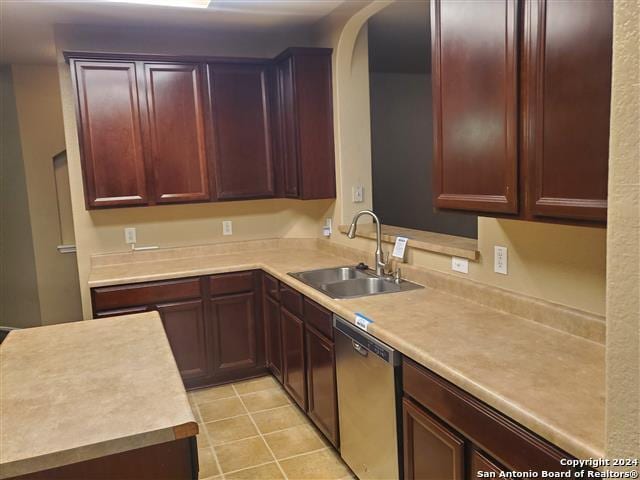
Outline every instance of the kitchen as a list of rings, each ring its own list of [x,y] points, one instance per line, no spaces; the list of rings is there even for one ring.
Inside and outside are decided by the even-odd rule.
[[[636,473],[639,454],[638,159],[638,5],[636,1],[388,1],[264,2],[161,0],[154,2],[2,3],[2,307],[0,323],[7,334],[1,345],[0,478],[479,478],[484,472],[570,472],[575,478],[608,472]]]

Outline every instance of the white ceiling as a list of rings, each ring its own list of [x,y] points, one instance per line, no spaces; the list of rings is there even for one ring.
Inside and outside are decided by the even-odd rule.
[[[430,71],[431,67],[430,50],[430,13],[428,0],[400,0],[388,6],[369,19],[368,24],[369,53],[370,71],[379,72],[410,73],[425,73]]]
[[[317,22],[346,0],[211,0],[209,8],[203,9],[128,4],[102,0],[0,0],[0,63],[55,63],[55,51],[53,26],[57,24],[68,24],[128,27],[139,27],[160,26],[206,30],[214,29],[228,31],[264,31],[303,27]]]

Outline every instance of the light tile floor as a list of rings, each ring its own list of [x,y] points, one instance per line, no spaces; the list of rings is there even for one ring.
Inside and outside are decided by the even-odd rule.
[[[329,443],[290,399],[278,382],[271,375],[223,386],[193,391],[188,394],[194,413],[199,424],[198,447],[201,479],[246,479],[335,480],[355,478]]]

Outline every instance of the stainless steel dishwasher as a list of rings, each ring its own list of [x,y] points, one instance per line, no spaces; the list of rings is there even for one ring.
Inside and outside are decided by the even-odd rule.
[[[401,463],[398,456],[401,451],[400,386],[400,353],[394,350],[346,320],[334,315],[333,320],[335,331],[336,361],[341,456],[360,480],[384,480],[401,478]]]

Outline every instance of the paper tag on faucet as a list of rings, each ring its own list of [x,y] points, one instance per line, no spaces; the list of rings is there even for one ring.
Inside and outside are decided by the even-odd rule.
[[[365,331],[367,331],[369,325],[374,322],[360,313],[356,313],[355,324],[356,326]]]
[[[404,259],[405,251],[408,242],[408,238],[404,237],[396,237],[396,239],[394,247],[392,254],[395,257],[400,259]]]

